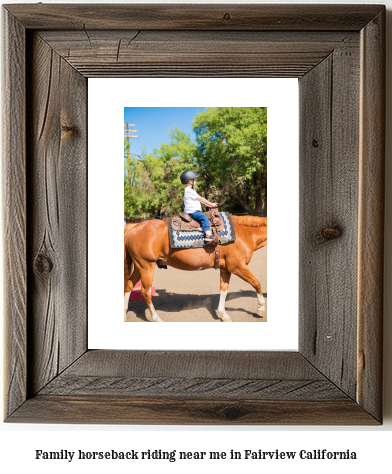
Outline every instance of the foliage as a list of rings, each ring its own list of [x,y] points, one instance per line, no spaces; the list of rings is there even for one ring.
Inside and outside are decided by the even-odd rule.
[[[124,211],[124,216],[138,216],[146,214],[159,215],[163,213],[170,214],[181,212],[183,201],[183,194],[184,190],[179,177],[183,170],[196,166],[193,157],[195,150],[195,145],[189,136],[176,127],[169,131],[170,144],[164,143],[158,148],[149,153],[143,150],[141,157],[131,153],[125,158]]]
[[[180,212],[183,208],[183,199],[184,187],[180,181],[180,174],[187,169],[193,169],[200,174],[197,190],[199,194],[220,204],[220,208],[231,210],[237,206],[252,214],[261,214],[266,207],[267,193],[267,109],[256,107],[221,107],[209,108],[204,112],[198,113],[194,119],[193,126],[196,136],[196,143],[178,127],[169,130],[169,143],[164,143],[158,148],[148,153],[145,149],[140,156],[132,154],[129,144],[125,141],[124,204],[124,216],[130,216],[170,214]]]
[[[266,205],[267,195],[267,109],[258,107],[220,107],[218,108],[209,108],[204,112],[197,114],[193,123],[198,147],[196,157],[205,180],[205,192],[214,200],[219,202],[222,207],[232,201],[237,202],[245,210],[253,214],[260,214]]]
[[[171,139],[169,144],[162,144],[160,148],[153,151],[154,155],[160,158],[162,165],[161,173],[158,179],[154,179],[154,183],[159,193],[161,209],[165,209],[169,213],[174,213],[181,212],[183,204],[183,199],[184,187],[181,183],[180,176],[184,170],[197,167],[193,157],[195,150],[195,145],[192,141],[189,135],[187,135],[178,128],[175,127],[170,130],[169,135]]]

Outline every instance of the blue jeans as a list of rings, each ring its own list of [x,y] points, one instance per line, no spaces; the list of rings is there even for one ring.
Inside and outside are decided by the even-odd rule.
[[[190,216],[190,217],[201,224],[201,226],[204,232],[210,230],[210,226],[208,218],[206,215],[199,211],[197,211],[188,215]]]

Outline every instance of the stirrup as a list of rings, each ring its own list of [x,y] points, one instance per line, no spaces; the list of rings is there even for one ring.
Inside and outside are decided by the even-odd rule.
[[[219,242],[219,236],[215,234],[211,234],[213,235],[204,238],[204,243],[208,245],[211,244],[218,244]]]

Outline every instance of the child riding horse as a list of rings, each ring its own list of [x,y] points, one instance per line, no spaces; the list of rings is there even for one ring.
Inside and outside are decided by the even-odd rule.
[[[198,175],[194,170],[186,170],[180,175],[181,182],[186,185],[184,193],[184,203],[185,205],[184,212],[188,214],[191,218],[200,223],[205,234],[204,243],[209,243],[213,241],[212,233],[208,219],[201,211],[201,204],[213,208],[218,207],[218,203],[212,203],[202,197],[195,191],[195,187]]]

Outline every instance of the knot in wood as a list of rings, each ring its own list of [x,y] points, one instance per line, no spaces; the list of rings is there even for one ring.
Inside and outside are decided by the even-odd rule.
[[[342,229],[337,225],[330,225],[332,226],[327,226],[320,230],[320,231],[316,236],[316,244],[320,244],[330,240],[336,239],[342,235]]]
[[[229,406],[225,408],[223,413],[224,413],[225,418],[229,420],[235,420],[239,418],[244,414],[241,408],[236,406]]]
[[[223,17],[224,20],[229,21],[231,19],[231,15],[229,13],[225,13]]]
[[[314,139],[312,141],[312,146],[315,148],[319,147],[319,143],[318,140]]]
[[[43,253],[39,253],[36,257],[34,263],[34,267],[36,271],[37,272],[41,274],[48,274],[52,271],[53,267],[53,263],[51,259],[45,254]]]
[[[61,130],[64,132],[70,132],[75,133],[77,132],[77,128],[75,126],[62,124],[61,126]]]

